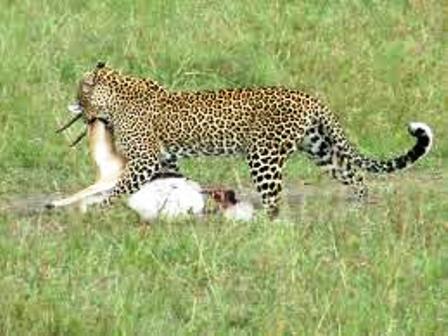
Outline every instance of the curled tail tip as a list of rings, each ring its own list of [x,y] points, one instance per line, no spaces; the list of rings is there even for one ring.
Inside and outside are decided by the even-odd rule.
[[[411,122],[409,125],[409,132],[412,136],[416,137],[423,147],[425,147],[425,154],[428,153],[432,146],[433,142],[433,134],[432,130],[427,124],[420,122]]]
[[[416,137],[420,137],[425,136],[432,140],[433,138],[433,133],[431,129],[427,124],[420,122],[411,122],[409,125],[409,130],[410,134]]]
[[[364,157],[356,163],[360,167],[372,173],[389,173],[410,167],[418,160],[424,157],[430,150],[433,144],[433,133],[431,129],[427,124],[420,122],[410,122],[408,128],[409,133],[417,140],[414,146],[405,154],[389,160],[384,161],[372,159]]]

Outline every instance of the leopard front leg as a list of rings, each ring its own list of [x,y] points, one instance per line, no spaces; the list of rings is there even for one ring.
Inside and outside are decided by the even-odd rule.
[[[156,154],[151,155],[149,154],[139,154],[139,156],[128,161],[113,189],[109,192],[106,198],[102,201],[101,206],[109,206],[115,199],[124,194],[131,194],[137,191],[146,183],[150,181],[156,175],[160,173],[161,166]]]
[[[268,216],[272,219],[277,218],[279,211],[279,204],[282,188],[282,169],[287,158],[292,149],[292,145],[288,144],[272,144],[268,147],[263,143],[257,146],[253,146],[247,155],[252,180],[255,185],[258,192],[261,195],[263,207],[267,210]]]

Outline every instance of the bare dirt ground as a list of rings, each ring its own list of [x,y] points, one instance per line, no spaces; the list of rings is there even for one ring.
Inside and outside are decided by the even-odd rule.
[[[282,194],[282,212],[290,215],[299,210],[307,201],[320,203],[320,199],[325,198],[327,203],[330,200],[333,205],[338,203],[351,202],[349,190],[335,183],[327,181],[323,181],[317,184],[308,184],[301,181],[293,181],[287,184]],[[418,192],[419,188],[432,189],[444,194],[448,193],[447,187],[443,184],[444,178],[443,172],[439,171],[435,171],[430,174],[421,175],[416,173],[401,174],[401,176],[391,176],[387,178],[379,178],[368,181],[371,192],[366,204],[376,204],[381,198],[382,189],[391,188],[398,190],[403,189],[410,193]],[[30,216],[51,210],[46,209],[45,204],[52,200],[64,196],[60,193],[55,193],[51,194],[13,195],[0,200],[0,213],[10,212],[18,216]],[[242,200],[251,202],[257,208],[261,208],[261,203],[258,194],[248,186],[236,190],[239,198]]]

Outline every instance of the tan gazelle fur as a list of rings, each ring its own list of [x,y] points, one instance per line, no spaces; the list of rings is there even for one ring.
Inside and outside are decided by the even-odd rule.
[[[88,124],[88,134],[89,152],[96,166],[96,182],[92,185],[68,197],[51,202],[52,206],[57,207],[67,206],[78,203],[81,211],[85,211],[88,205],[100,202],[115,185],[126,162],[124,158],[116,151],[113,140],[113,135],[104,122],[100,120],[96,120]]]

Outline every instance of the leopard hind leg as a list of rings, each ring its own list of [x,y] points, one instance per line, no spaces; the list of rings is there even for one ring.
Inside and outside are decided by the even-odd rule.
[[[301,149],[319,166],[333,178],[343,184],[349,186],[352,190],[355,200],[362,201],[367,197],[367,186],[365,185],[364,178],[359,169],[352,162],[348,146],[344,143],[339,143],[327,128],[322,123],[309,128],[306,132],[301,145]]]

